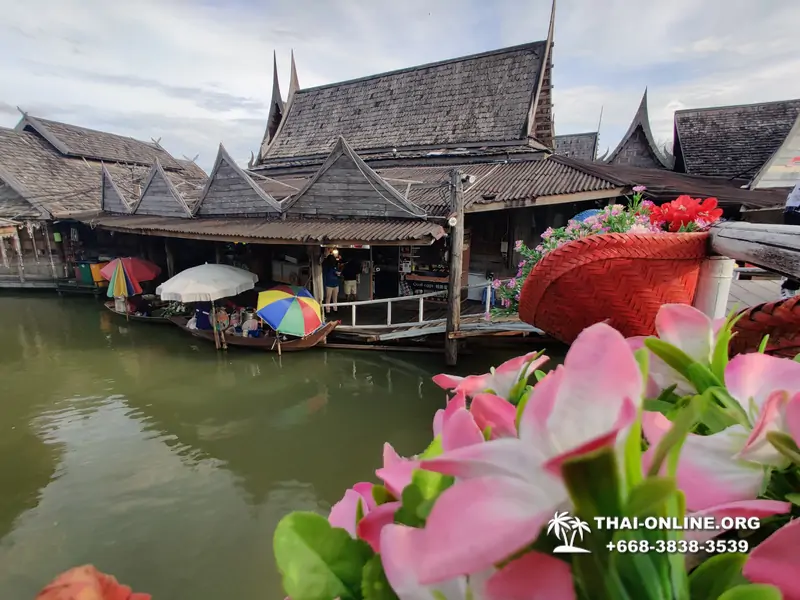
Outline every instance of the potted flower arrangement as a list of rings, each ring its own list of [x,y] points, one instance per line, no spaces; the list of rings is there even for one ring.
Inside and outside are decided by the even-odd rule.
[[[274,554],[290,600],[800,600],[800,500],[800,361],[757,353],[727,356],[735,317],[717,323],[688,305],[664,305],[656,317],[656,336],[627,338],[605,323],[594,324],[578,336],[561,365],[545,374],[547,357],[535,352],[511,360],[485,374],[460,377],[439,374],[433,381],[448,392],[446,405],[433,416],[432,443],[416,457],[401,457],[386,443],[376,481],[355,483],[327,515],[296,511],[282,518],[274,534]],[[148,600],[89,566],[65,573],[41,592],[39,600]]]
[[[546,374],[541,370],[548,358],[538,353],[518,357],[483,375],[464,377],[438,375],[433,381],[450,392],[446,406],[433,417],[433,442],[418,456],[402,458],[386,443],[377,483],[357,482],[325,516],[299,511],[283,517],[274,534],[274,551],[286,592],[292,600],[505,600],[528,599],[559,600],[780,600],[800,600],[800,520],[794,520],[800,501],[800,362],[756,353],[727,358],[733,318],[717,324],[689,305],[665,305],[656,319],[658,336],[628,339],[605,323],[594,324],[579,335],[562,364]]]
[[[501,305],[495,314],[516,314],[564,343],[571,343],[584,328],[596,322],[607,321],[626,335],[648,335],[653,333],[655,316],[660,306],[666,303],[691,303],[696,289],[700,265],[707,253],[707,229],[723,215],[714,198],[702,200],[684,196],[660,206],[643,199],[644,187],[638,185],[628,206],[613,205],[582,221],[572,220],[563,228],[545,230],[540,245],[531,249],[518,240],[515,248],[523,257],[516,277],[506,283],[494,282]]]

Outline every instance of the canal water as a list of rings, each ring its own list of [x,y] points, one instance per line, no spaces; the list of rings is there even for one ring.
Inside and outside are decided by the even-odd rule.
[[[441,370],[441,356],[316,350],[283,356],[232,350],[225,354],[173,327],[124,321],[93,299],[0,295],[0,599],[32,600],[40,588],[65,569],[89,563],[157,599],[283,598],[272,554],[272,535],[279,518],[293,510],[327,512],[353,482],[375,479],[384,441],[390,441],[401,454],[419,453],[431,439],[431,420],[445,397],[429,378]],[[485,353],[470,357],[460,366],[460,372],[482,372],[510,356]]]

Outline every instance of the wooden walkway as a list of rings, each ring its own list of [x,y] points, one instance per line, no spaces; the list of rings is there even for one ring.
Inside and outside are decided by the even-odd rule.
[[[727,306],[728,313],[735,308],[741,309],[768,302],[773,302],[780,299],[780,279],[753,279],[749,280],[733,280]]]

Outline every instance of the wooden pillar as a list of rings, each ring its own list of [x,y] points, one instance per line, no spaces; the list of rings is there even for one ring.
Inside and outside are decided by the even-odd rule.
[[[175,275],[174,258],[169,238],[165,238],[164,241],[165,250],[167,267],[168,277],[171,278]]]
[[[24,262],[21,243],[17,228],[14,232],[13,243],[14,249],[17,256],[18,264],[18,276],[21,283],[23,283],[26,281],[24,271]]]
[[[58,276],[53,258],[53,252],[51,243],[50,239],[51,233],[50,229],[49,224],[45,222],[42,229],[43,229],[44,236],[46,243],[46,247],[52,275],[54,280],[58,279]]]
[[[464,214],[462,176],[461,172],[454,169],[451,175],[450,193],[451,205],[456,223],[450,228],[450,249],[448,299],[448,305],[445,342],[445,359],[447,366],[455,366],[457,362],[457,351],[458,339],[454,336],[460,327],[461,289],[462,281],[462,265],[464,238]]]
[[[308,246],[308,252],[310,263],[311,272],[312,292],[316,300],[321,304],[324,302],[324,294],[321,259],[321,249],[319,245]]]
[[[215,250],[215,258],[216,264],[221,264],[222,262],[222,247],[220,242],[214,242]]]

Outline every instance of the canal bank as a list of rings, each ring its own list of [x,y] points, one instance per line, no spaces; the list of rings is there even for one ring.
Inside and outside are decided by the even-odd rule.
[[[291,510],[311,509],[325,514],[352,481],[372,480],[383,441],[390,441],[403,455],[417,452],[430,440],[430,420],[445,396],[430,380],[440,365],[426,356],[321,350],[284,357],[250,352],[219,353],[176,330],[123,322],[86,298],[0,295],[0,373],[4,391],[0,411],[0,488],[0,598],[30,598],[58,572],[88,561],[158,598],[282,597],[272,554],[272,535],[278,519]],[[508,358],[508,354],[466,355],[456,372],[482,372]]]

